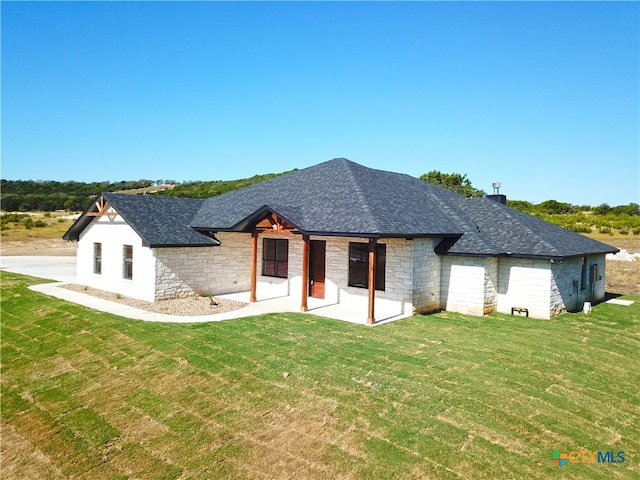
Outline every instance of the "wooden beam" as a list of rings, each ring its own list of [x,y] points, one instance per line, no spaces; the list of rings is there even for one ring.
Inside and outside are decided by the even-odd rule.
[[[294,235],[295,232],[291,230],[271,230],[255,229],[261,234],[259,235],[281,236],[289,236]]]
[[[252,242],[251,275],[251,283],[250,302],[256,302],[257,300],[256,296],[257,278],[257,268],[258,246],[258,233],[259,232],[255,231],[251,234],[252,238]]]
[[[293,229],[295,227],[273,213],[256,224],[256,228],[267,230],[278,231],[285,231]]]
[[[90,217],[99,217],[106,216],[113,217],[118,216],[118,213],[114,211],[112,212],[102,212],[104,213],[96,212],[90,212],[85,215],[85,216]]]
[[[367,323],[371,325],[375,324],[375,272],[376,260],[377,240],[374,238],[369,239],[368,264],[368,316]]]
[[[111,208],[108,202],[102,197],[96,202],[96,207],[98,208],[98,212],[90,212],[85,215],[91,217],[110,216],[117,216],[118,214],[116,211],[108,212],[108,209]]]
[[[309,235],[303,235],[302,265],[302,293],[301,312],[308,312],[308,302],[309,280],[309,258],[310,242]]]

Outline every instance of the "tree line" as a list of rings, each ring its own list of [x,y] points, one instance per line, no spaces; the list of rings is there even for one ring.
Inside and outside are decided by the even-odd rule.
[[[47,181],[0,180],[0,200],[2,210],[8,212],[42,211],[49,212],[57,210],[82,211],[88,206],[91,200],[101,193],[140,189],[157,185],[172,184],[173,188],[154,193],[154,195],[177,197],[208,198],[248,186],[289,172],[258,175],[238,180],[196,181],[179,183],[172,180],[146,180],[111,182],[96,182],[88,183],[72,181],[65,182]],[[630,232],[640,235],[640,205],[633,203],[627,205],[611,206],[605,203],[595,207],[584,205],[575,205],[554,200],[547,200],[536,204],[520,200],[507,200],[507,205],[518,210],[531,214],[578,232],[592,232],[593,228],[602,233],[611,233],[614,229],[624,234]],[[485,195],[484,191],[473,186],[466,174],[446,173],[433,170],[420,176],[421,180],[446,188],[466,197],[481,197]]]
[[[295,171],[295,170],[285,172],[270,174],[255,175],[251,177],[237,180],[197,181],[184,182],[176,185],[172,188],[155,193],[155,195],[175,197],[203,198],[208,198],[222,194],[248,186]]]
[[[85,209],[92,198],[103,192],[111,192],[143,188],[166,183],[162,180],[155,181],[143,179],[135,181],[106,182],[93,182],[89,183],[73,181],[62,182],[54,181],[12,180],[0,179],[1,207],[3,211],[53,211],[57,210],[80,211]]]
[[[575,205],[554,200],[548,200],[535,204],[527,201],[507,199],[507,205],[513,208],[538,217],[579,233],[591,233],[595,231],[604,234],[612,234],[614,230],[623,235],[629,234],[640,235],[640,204],[632,203],[626,205],[610,206],[605,203],[595,207],[587,205]],[[485,192],[474,187],[466,175],[456,173],[448,174],[433,170],[421,176],[420,179],[446,188],[466,197],[485,197]]]

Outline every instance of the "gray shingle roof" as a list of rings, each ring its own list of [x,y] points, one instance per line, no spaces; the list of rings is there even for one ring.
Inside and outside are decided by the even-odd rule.
[[[463,231],[464,217],[456,203],[457,194],[406,175],[371,169],[344,159],[336,159],[206,200],[190,224],[197,229],[219,231],[244,229],[248,227],[247,220],[253,214],[265,208],[279,215],[305,234],[316,234],[372,237],[379,236],[400,236],[461,235]]]
[[[447,253],[472,255],[482,252],[494,255],[511,255],[517,257],[529,257],[560,258],[602,253],[616,253],[618,249],[504,205],[486,198],[469,199],[460,197],[458,203],[461,208],[476,225],[476,231],[468,232],[449,249]]]
[[[101,195],[136,232],[142,239],[144,246],[157,247],[186,246],[212,246],[219,245],[218,241],[193,230],[188,226],[191,219],[201,207],[204,201],[200,199],[159,197],[105,193]],[[84,214],[97,210],[95,201],[72,226],[63,237],[66,240],[78,240],[81,233],[95,217],[88,216]]]
[[[256,223],[271,213],[275,213],[305,234],[363,237],[440,237],[444,239],[435,250],[440,254],[558,258],[616,252],[617,249],[488,199],[467,199],[452,192],[407,175],[367,168],[342,158],[332,160],[205,200],[109,194],[102,195],[143,239],[144,244],[152,247],[175,246],[217,245],[217,241],[207,236],[219,231],[250,231]],[[76,240],[93,218],[83,215],[64,236],[68,240]]]

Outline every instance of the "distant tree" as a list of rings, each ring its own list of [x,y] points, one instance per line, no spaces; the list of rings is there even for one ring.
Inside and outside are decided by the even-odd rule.
[[[562,202],[559,202],[555,200],[547,200],[542,202],[537,205],[537,209],[540,213],[555,214],[563,214],[570,213],[572,209],[571,204]]]
[[[429,172],[420,176],[420,179],[427,182],[447,189],[466,197],[481,197],[485,195],[485,192],[472,186],[471,181],[468,179],[466,174],[462,175],[457,173],[448,174],[435,170]]]
[[[515,200],[507,199],[507,206],[526,213],[532,213],[535,209],[534,205],[530,202],[521,200]]]
[[[599,215],[605,215],[609,213],[611,213],[612,209],[607,203],[604,203],[594,208],[594,214]]]
[[[631,204],[617,206],[612,208],[613,213],[617,215],[625,214],[635,216],[640,215],[640,205],[636,203],[629,203]]]
[[[3,194],[0,205],[2,210],[8,212],[13,212],[18,210],[20,206],[21,202],[21,197],[17,194]]]

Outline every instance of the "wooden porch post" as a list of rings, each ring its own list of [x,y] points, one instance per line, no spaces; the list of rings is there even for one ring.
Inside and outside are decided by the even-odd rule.
[[[376,255],[377,240],[374,238],[369,239],[368,264],[368,316],[367,323],[371,325],[375,324],[374,303],[375,305],[375,277]]]
[[[257,271],[258,242],[258,232],[254,230],[251,234],[252,240],[251,281],[250,302],[256,302]]]
[[[309,235],[303,235],[302,267],[302,293],[301,312],[308,312],[308,301],[309,279],[309,258],[310,242]]]

